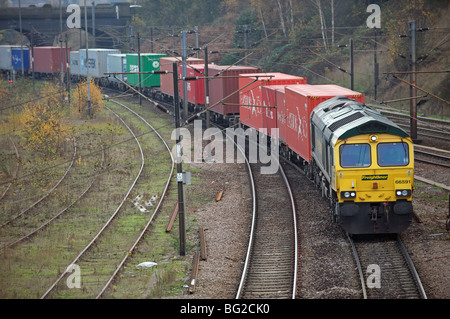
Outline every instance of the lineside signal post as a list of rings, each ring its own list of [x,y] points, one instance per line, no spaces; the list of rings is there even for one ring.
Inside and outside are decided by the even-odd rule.
[[[185,212],[185,184],[191,185],[191,176],[189,172],[183,172],[182,163],[182,150],[181,145],[180,122],[180,112],[178,75],[178,62],[173,62],[173,75],[174,97],[175,128],[176,134],[176,153],[177,175],[178,203],[179,226],[180,256],[186,256],[186,241]],[[130,86],[116,77],[119,74],[136,74],[136,72],[124,72],[120,73],[105,73],[105,75],[114,75],[114,77],[124,84],[128,86],[141,96],[141,95],[146,98],[143,94]],[[139,74],[143,73],[148,74],[148,73],[155,74],[166,74],[171,72],[163,71],[154,71],[150,72],[138,72]]]
[[[409,21],[410,53],[410,72],[411,70],[410,78],[410,82],[416,86],[417,75],[415,74],[416,68],[416,38],[415,21]],[[410,132],[412,140],[417,140],[417,101],[416,99],[417,91],[414,86],[410,86],[410,98],[411,96],[410,105]]]
[[[173,66],[173,74],[174,96],[175,125],[176,133],[176,153],[177,175],[178,200],[179,206],[179,227],[180,249],[180,256],[185,256],[186,252],[186,243],[185,212],[184,189],[183,176],[181,152],[182,152],[181,148],[180,121],[180,112],[178,84],[178,63],[174,61]]]

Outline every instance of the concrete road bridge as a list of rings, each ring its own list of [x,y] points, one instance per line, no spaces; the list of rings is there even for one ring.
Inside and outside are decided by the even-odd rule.
[[[67,20],[73,11],[66,12],[68,7],[54,7],[48,4],[42,7],[37,7],[33,6],[18,8],[0,8],[0,30],[14,30],[20,33],[20,23],[19,14],[20,12],[22,23],[22,34],[27,37],[29,42],[33,39],[34,46],[41,46],[56,45],[62,25],[62,33],[68,32]],[[87,1],[87,16],[88,28],[90,43],[95,40],[95,46],[101,48],[118,48],[122,42],[127,41],[124,37],[127,33],[125,28],[130,21],[133,13],[129,3],[101,4],[92,7],[92,1]],[[81,24],[81,29],[85,31],[84,6],[80,6]],[[79,38],[81,38],[81,33],[76,31],[80,29],[70,29],[70,35],[72,43],[77,39],[76,32],[80,34]],[[7,35],[5,44],[12,44]],[[79,45],[79,41],[73,46],[78,49]],[[62,24],[60,22],[60,11],[62,14]],[[8,32],[4,32],[4,37]]]

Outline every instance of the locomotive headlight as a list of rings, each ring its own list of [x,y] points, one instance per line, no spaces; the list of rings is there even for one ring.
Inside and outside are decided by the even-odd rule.
[[[396,192],[395,192],[397,197],[407,197],[411,196],[411,190],[405,189],[403,190],[396,190]]]
[[[373,136],[370,136],[370,141],[372,142],[376,142],[378,139],[379,138],[375,135],[371,135]]]
[[[345,199],[349,199],[357,197],[356,196],[356,192],[352,191],[342,191],[341,193],[341,197]]]

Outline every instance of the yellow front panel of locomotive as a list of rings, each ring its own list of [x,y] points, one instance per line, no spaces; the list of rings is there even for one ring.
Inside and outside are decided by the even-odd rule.
[[[411,200],[414,181],[414,169],[413,146],[412,141],[408,138],[402,138],[388,134],[380,134],[374,135],[367,134],[355,136],[343,141],[339,140],[336,144],[334,150],[335,160],[333,174],[334,173],[332,186],[338,197],[339,202],[349,201],[360,202],[380,202],[395,201],[399,199]],[[408,159],[404,163],[393,166],[380,166],[377,151],[377,146],[382,143],[389,144],[399,144],[407,146]],[[342,162],[340,148],[342,145],[346,145],[364,150],[365,155],[360,157],[364,157],[360,162],[347,166]]]

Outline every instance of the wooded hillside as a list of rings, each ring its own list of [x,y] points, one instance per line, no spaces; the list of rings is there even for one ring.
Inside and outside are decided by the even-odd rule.
[[[278,71],[307,77],[309,83],[334,83],[350,88],[350,38],[354,44],[354,89],[366,93],[373,103],[409,97],[409,86],[383,73],[409,71],[409,21],[416,20],[416,71],[447,71],[449,66],[448,56],[450,39],[449,12],[449,2],[445,0],[236,0],[211,1],[207,0],[143,0],[134,20],[135,28],[148,35],[150,27],[157,36],[153,39],[154,51],[171,50],[180,53],[179,31],[192,29],[199,25],[199,46],[208,45],[209,50],[220,51],[209,59],[220,64],[248,64],[261,67],[265,71]],[[445,100],[450,100],[448,89],[449,77],[448,73],[420,74],[417,79],[417,85]],[[448,104],[427,96],[418,112],[450,116]],[[376,12],[367,7],[374,4],[380,7],[380,29],[369,28],[367,23],[376,22],[371,15]],[[195,47],[195,35],[188,35],[188,46]],[[410,102],[404,101],[391,106],[407,107]],[[375,49],[379,76],[375,76]],[[405,80],[409,80],[409,75],[401,75]],[[151,47],[148,40],[143,48]],[[375,82],[377,78],[378,83],[375,96]],[[426,92],[418,91],[420,97]],[[432,30],[421,31],[427,28]]]

